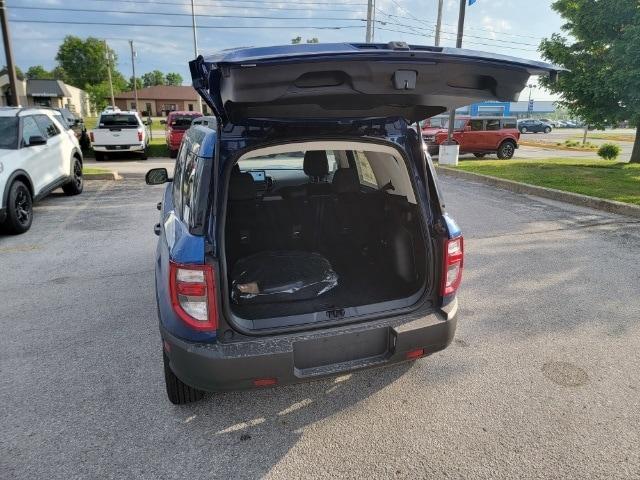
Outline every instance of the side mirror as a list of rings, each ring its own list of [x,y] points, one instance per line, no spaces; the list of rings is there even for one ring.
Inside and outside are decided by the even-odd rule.
[[[26,146],[32,147],[30,146],[44,145],[48,142],[47,141],[44,137],[40,136],[32,136],[30,137],[29,138],[29,144]]]
[[[148,171],[145,176],[145,181],[147,185],[158,185],[166,183],[173,180],[168,176],[168,172],[166,168],[155,168]]]
[[[165,125],[166,125],[167,121],[166,123],[166,120],[162,119],[160,120],[160,124]]]

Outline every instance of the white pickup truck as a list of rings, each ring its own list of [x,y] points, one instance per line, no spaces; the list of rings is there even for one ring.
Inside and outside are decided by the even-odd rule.
[[[90,132],[90,138],[96,161],[104,160],[106,154],[119,152],[133,152],[141,154],[142,159],[146,159],[150,135],[147,127],[137,112],[133,111],[106,111],[100,114],[96,128]]]

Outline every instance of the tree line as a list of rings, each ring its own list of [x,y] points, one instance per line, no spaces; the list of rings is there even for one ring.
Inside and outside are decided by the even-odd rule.
[[[56,67],[51,70],[47,70],[41,65],[33,65],[24,72],[16,66],[16,75],[20,80],[29,79],[54,79],[61,80],[70,85],[83,89],[88,93],[92,105],[98,112],[109,104],[110,90],[107,67],[111,63],[111,74],[114,93],[129,91],[134,89],[133,77],[126,78],[117,68],[118,57],[114,50],[108,47],[103,40],[92,37],[82,38],[74,36],[66,36],[58,49],[55,59],[57,63]],[[165,74],[157,69],[136,78],[136,88],[141,88],[160,85],[181,85],[184,80],[179,73],[171,72]]]

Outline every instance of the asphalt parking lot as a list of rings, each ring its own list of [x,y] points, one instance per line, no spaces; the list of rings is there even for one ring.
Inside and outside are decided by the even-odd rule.
[[[448,207],[465,231],[466,258],[458,331],[454,343],[446,351],[413,363],[294,386],[207,396],[203,402],[176,408],[165,397],[153,285],[154,227],[161,187],[145,187],[139,177],[118,182],[88,182],[81,197],[50,196],[36,207],[32,230],[19,237],[0,236],[0,419],[0,477],[9,479],[138,478],[604,478],[640,478],[640,222],[458,180],[440,179]]]

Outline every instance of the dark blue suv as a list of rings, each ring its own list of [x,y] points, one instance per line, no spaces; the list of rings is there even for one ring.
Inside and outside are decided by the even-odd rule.
[[[456,326],[457,296],[463,269],[463,237],[455,222],[446,213],[431,160],[425,152],[416,122],[477,100],[515,100],[531,75],[553,71],[551,65],[462,50],[392,44],[314,44],[232,50],[190,62],[193,85],[217,117],[217,126],[192,126],[180,146],[173,178],[162,168],[148,171],[147,184],[168,183],[162,202],[156,262],[156,291],[168,397],[175,405],[197,400],[207,391],[265,387],[314,379],[353,370],[413,360],[444,349],[452,340]]]

